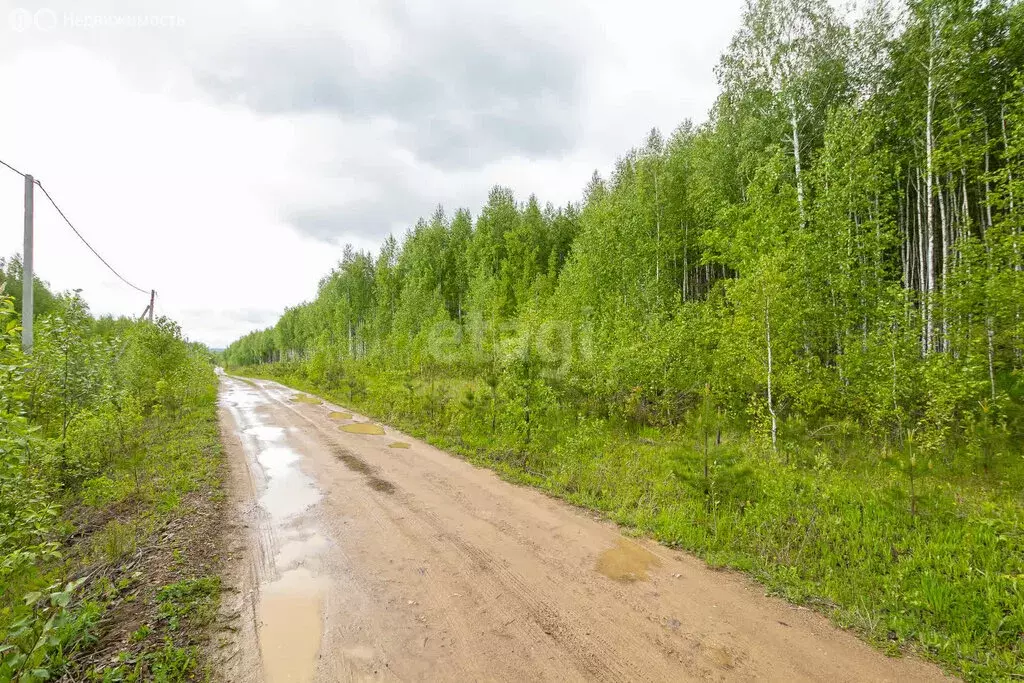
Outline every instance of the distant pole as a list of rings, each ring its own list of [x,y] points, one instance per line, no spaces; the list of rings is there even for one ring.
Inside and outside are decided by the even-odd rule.
[[[30,353],[33,346],[34,280],[33,265],[34,180],[32,174],[25,174],[24,179],[24,227],[22,312],[22,345],[24,353]]]
[[[154,316],[155,291],[156,290],[151,290],[151,297],[148,311],[149,315],[149,322],[152,323]]]

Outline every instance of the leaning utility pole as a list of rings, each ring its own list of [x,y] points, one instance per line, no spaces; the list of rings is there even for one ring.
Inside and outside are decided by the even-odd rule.
[[[33,296],[34,292],[33,249],[34,180],[32,174],[25,174],[24,179],[24,237],[22,282],[23,286],[22,297],[22,344],[23,352],[27,354],[31,352],[33,344]]]
[[[149,322],[152,323],[154,316],[155,291],[156,290],[151,290],[151,295],[150,302],[148,310],[148,314]]]

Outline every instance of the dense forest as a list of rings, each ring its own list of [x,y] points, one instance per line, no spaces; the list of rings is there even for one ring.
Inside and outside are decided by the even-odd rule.
[[[373,255],[346,249],[338,267],[320,281],[316,300],[288,309],[274,327],[246,335],[224,351],[225,364],[329,394],[476,460],[721,563],[742,567],[791,600],[811,604],[891,651],[908,646],[971,678],[1005,677],[1024,671],[1024,459],[1024,8],[1001,0],[916,0],[896,9],[879,1],[845,17],[824,0],[754,0],[716,70],[721,91],[705,123],[684,122],[666,138],[653,129],[642,146],[621,156],[609,177],[593,174],[580,201],[560,208],[497,186],[478,213],[438,210]]]
[[[30,355],[22,352],[19,307],[23,273],[20,259],[0,260],[0,681],[89,680],[191,680],[201,674],[198,628],[211,619],[219,596],[219,581],[209,555],[200,558],[177,530],[185,517],[207,544],[216,518],[205,527],[197,516],[218,489],[220,454],[216,416],[216,379],[209,350],[184,339],[178,325],[169,319],[143,320],[93,316],[78,292],[52,292],[43,280],[35,279],[35,342]]]

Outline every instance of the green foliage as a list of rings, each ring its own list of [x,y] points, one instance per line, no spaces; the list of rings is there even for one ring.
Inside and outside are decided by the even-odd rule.
[[[79,678],[78,659],[94,643],[111,597],[100,582],[67,581],[67,576],[103,574],[102,568],[115,567],[137,552],[140,544],[188,492],[215,480],[217,434],[214,416],[216,382],[208,351],[185,341],[176,325],[164,318],[156,322],[95,320],[76,293],[52,297],[37,318],[34,351],[29,357],[20,351],[20,327],[11,298],[0,289],[0,490],[0,672],[0,680],[55,680],[64,675]],[[196,653],[170,645],[144,658],[146,676],[175,681],[195,669]],[[219,584],[212,582],[192,601],[198,613],[207,611]],[[80,536],[73,550],[68,541]]]
[[[18,312],[19,322],[22,303],[23,283],[23,267],[21,255],[16,255],[9,259],[0,257],[0,284],[7,295],[12,297],[14,310]],[[51,291],[46,283],[36,276],[33,283],[33,304],[36,316],[43,317],[52,312],[58,304],[58,297]]]
[[[220,588],[220,578],[214,576],[191,580],[186,580],[160,588],[157,594],[160,618],[166,621],[168,630],[173,631],[178,629],[182,620],[186,618],[193,624],[205,624],[212,621],[219,600]]]
[[[4,644],[0,648],[0,674],[5,680],[34,681],[50,680],[63,670],[75,653],[95,640],[93,630],[101,612],[96,605],[87,603],[71,608],[74,591],[82,584],[79,580],[62,586],[58,584],[26,595],[21,616],[12,622],[6,629]]]

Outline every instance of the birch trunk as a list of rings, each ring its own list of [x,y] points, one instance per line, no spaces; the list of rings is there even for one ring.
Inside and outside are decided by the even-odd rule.
[[[990,315],[986,320],[987,351],[989,379],[990,379],[991,397],[993,401],[996,399],[996,387],[994,371],[994,327],[992,318]]]
[[[939,351],[947,351],[948,343],[948,317],[946,312],[948,291],[947,285],[949,270],[949,263],[948,259],[949,249],[948,245],[950,230],[948,212],[945,205],[941,184],[937,189],[938,195],[937,199],[940,213],[941,233],[941,251],[940,255],[941,261],[941,335],[937,345]]]
[[[926,353],[930,351],[932,347],[933,328],[932,305],[932,294],[935,289],[934,254],[934,239],[933,234],[934,218],[933,185],[933,150],[932,129],[934,90],[933,74],[934,62],[934,55],[930,53],[928,68],[926,116],[926,127],[925,131],[926,145],[925,190],[924,196],[925,206],[925,224],[922,234],[926,239],[925,249],[926,257],[925,328],[924,348]],[[932,45],[931,52],[935,49]]]

